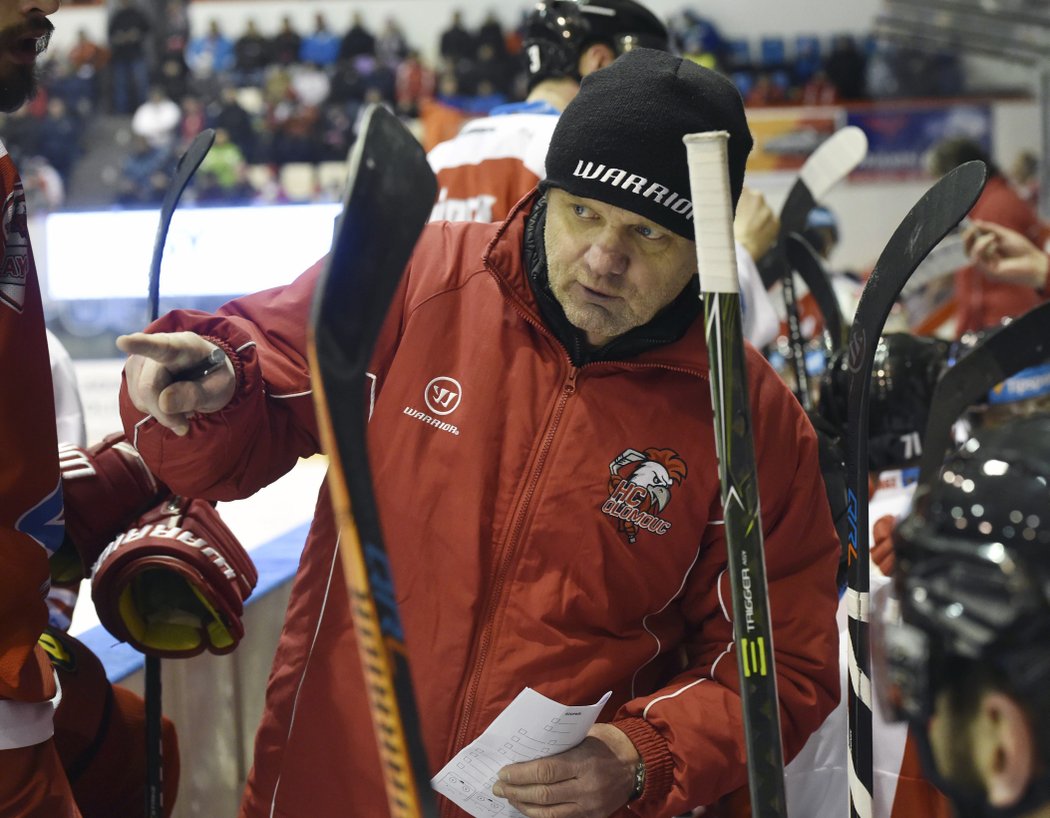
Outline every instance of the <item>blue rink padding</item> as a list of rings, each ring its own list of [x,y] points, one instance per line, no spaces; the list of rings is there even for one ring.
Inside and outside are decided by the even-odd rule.
[[[253,549],[249,552],[258,572],[258,584],[246,604],[249,608],[254,602],[291,579],[296,572],[309,528],[309,523],[304,523]],[[119,642],[100,625],[77,636],[101,660],[110,683],[119,682],[143,668],[144,656],[125,643]]]

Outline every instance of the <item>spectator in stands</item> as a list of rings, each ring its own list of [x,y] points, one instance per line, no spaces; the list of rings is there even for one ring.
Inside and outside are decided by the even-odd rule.
[[[78,121],[70,113],[63,99],[53,95],[48,102],[47,113],[41,124],[36,147],[36,152],[45,159],[58,173],[64,183],[68,184],[73,165],[81,153],[80,140],[81,127]]]
[[[340,45],[339,59],[349,61],[361,55],[374,55],[376,48],[375,36],[365,27],[362,16],[359,12],[355,12],[352,18],[352,25],[344,37]]]
[[[840,99],[847,101],[866,98],[866,67],[867,59],[858,46],[854,37],[846,34],[840,34],[833,38],[830,52],[824,63],[824,70],[828,79],[836,88]]]
[[[234,46],[231,40],[223,32],[217,19],[212,19],[209,24],[207,33],[202,36],[191,38],[186,49],[186,62],[195,77],[202,78],[221,77],[231,72],[235,66]]]
[[[257,86],[261,85],[264,72],[271,63],[272,57],[270,41],[260,33],[254,19],[248,19],[244,33],[234,43],[235,81],[240,86],[250,85]]]
[[[392,105],[396,95],[396,77],[394,69],[390,64],[382,61],[375,61],[370,71],[363,75],[366,95],[371,88],[377,91],[383,101]]]
[[[180,100],[187,94],[189,85],[189,69],[186,63],[185,55],[189,41],[189,23],[185,0],[168,0],[165,4],[164,24],[156,40],[157,55],[154,85],[161,85],[172,100]]]
[[[464,86],[472,93],[480,95],[482,86],[488,86],[490,92],[508,98],[513,88],[517,65],[512,57],[509,61],[503,52],[496,52],[490,44],[486,43],[479,46],[477,56],[464,80]]]
[[[255,162],[257,155],[257,136],[252,117],[239,103],[237,89],[231,86],[227,86],[222,89],[219,99],[208,106],[208,119],[216,129],[222,128],[228,133],[231,141],[240,147],[248,162]]]
[[[328,105],[323,109],[321,127],[321,161],[342,161],[346,159],[353,137],[353,125],[360,107],[358,104],[350,105]]]
[[[439,53],[450,64],[454,64],[460,61],[469,61],[473,59],[477,51],[477,45],[475,37],[463,27],[461,11],[455,10],[449,28],[442,33],[440,40]]]
[[[297,101],[303,105],[317,107],[321,105],[328,99],[330,88],[329,78],[319,65],[312,62],[306,62],[301,65],[294,66],[290,69],[291,81],[291,89]]]
[[[89,115],[95,108],[99,98],[99,78],[101,70],[109,61],[109,54],[108,50],[91,40],[84,28],[77,31],[77,40],[66,56],[65,65],[60,64],[49,83],[50,89],[54,94],[63,98],[71,111],[81,117]]]
[[[419,107],[422,100],[432,98],[434,92],[435,82],[434,72],[423,64],[416,50],[410,50],[403,61],[398,66],[396,72],[396,105],[398,113],[409,118],[416,118],[419,114]]]
[[[180,155],[190,145],[194,138],[202,132],[207,125],[207,118],[205,108],[201,100],[197,97],[188,95],[183,97],[180,105],[182,112],[181,120],[177,130],[177,137],[178,151]]]
[[[160,55],[157,68],[155,84],[163,88],[168,96],[173,99],[180,99],[188,93],[190,81],[189,69],[185,59],[185,43],[180,44],[178,39],[168,40],[168,45]]]
[[[146,46],[151,27],[150,20],[132,0],[119,0],[119,4],[110,17],[108,25],[108,35],[111,58],[113,89],[113,108],[116,113],[123,114],[131,113],[147,96],[150,80],[147,59]]]
[[[356,60],[340,60],[333,69],[330,83],[329,102],[344,105],[351,102],[359,103],[363,99],[366,88],[365,82],[356,65],[357,59],[362,59],[360,55]]]
[[[940,177],[967,161],[980,160],[988,166],[988,180],[980,197],[970,212],[970,218],[1001,225],[1019,233],[1039,247],[1050,237],[1050,225],[1042,221],[1032,207],[1023,201],[983,148],[973,140],[966,138],[949,138],[935,145],[929,156],[929,169],[934,176]],[[965,332],[983,329],[1000,323],[1003,318],[1021,315],[1044,300],[1044,296],[1030,287],[986,275],[978,266],[972,265],[957,271],[955,281],[956,335],[960,338]]]
[[[228,202],[250,198],[250,189],[246,177],[246,162],[243,152],[230,138],[229,132],[222,128],[217,128],[213,145],[199,167],[196,186],[199,200],[203,202],[212,202],[219,201]]]
[[[389,67],[396,66],[407,54],[409,49],[406,38],[400,25],[394,17],[387,17],[382,30],[376,40],[376,56],[380,63]]]
[[[319,66],[326,67],[332,65],[338,57],[341,41],[329,28],[324,14],[319,13],[315,15],[315,31],[302,38],[299,53],[299,61],[306,63],[312,63]]]
[[[77,31],[76,40],[67,55],[68,62],[75,72],[79,73],[83,71],[90,71],[90,76],[94,76],[109,62],[110,56],[108,49],[102,46],[91,39],[86,29],[81,28]]]
[[[167,96],[163,88],[156,86],[150,90],[149,97],[135,112],[132,119],[131,127],[133,134],[143,137],[153,148],[163,151],[171,151],[174,147],[176,131],[182,118],[180,106]]]
[[[272,40],[272,48],[271,53],[276,64],[282,66],[288,66],[298,61],[302,41],[302,37],[295,28],[290,16],[285,15],[282,19],[281,28]]]
[[[486,45],[490,46],[495,54],[502,56],[507,53],[505,34],[502,26],[494,11],[488,10],[477,35],[477,44],[479,48]]]
[[[746,107],[757,107],[782,104],[787,101],[787,95],[784,86],[775,82],[773,72],[762,71],[757,75],[751,88],[745,96]]]
[[[167,170],[172,163],[170,153],[153,147],[144,137],[135,135],[132,140],[130,153],[126,157],[121,167],[121,172],[117,186],[117,202],[124,205],[147,205],[160,203],[169,182]]]
[[[800,95],[800,102],[804,105],[812,106],[833,105],[838,102],[838,90],[828,78],[826,72],[822,68],[812,74],[802,87]]]

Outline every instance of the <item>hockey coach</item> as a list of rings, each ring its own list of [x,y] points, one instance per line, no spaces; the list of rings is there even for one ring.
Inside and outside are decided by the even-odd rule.
[[[435,773],[493,720],[526,685],[564,704],[588,704],[613,691],[598,723],[581,745],[556,757],[508,767],[497,791],[529,818],[664,817],[718,801],[746,784],[745,750],[705,347],[683,134],[707,130],[727,130],[734,204],[752,143],[738,91],[718,74],[666,53],[637,48],[588,78],[557,124],[546,161],[548,178],[500,224],[431,222],[417,244],[373,357],[369,456],[398,597],[431,770]],[[320,263],[289,285],[235,300],[214,313],[176,312],[118,343],[129,357],[120,401],[124,423],[149,465],[176,492],[220,500],[247,497],[320,449],[306,355],[306,325]],[[241,816],[312,817],[384,816],[387,808],[326,490],[322,489],[272,669]],[[839,699],[835,578],[840,549],[826,503],[814,432],[797,402],[756,351],[747,350],[786,756],[792,757]],[[217,346],[225,350],[231,364],[200,383],[171,383],[171,375]],[[466,815],[449,801],[441,804],[443,818]]]

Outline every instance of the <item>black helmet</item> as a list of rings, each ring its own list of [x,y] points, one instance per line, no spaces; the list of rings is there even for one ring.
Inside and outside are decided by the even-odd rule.
[[[966,420],[974,427],[993,426],[1012,421],[1017,418],[1050,411],[1050,362],[1044,362],[1017,372],[995,387],[984,397],[974,402],[965,414]],[[991,335],[1000,330],[1001,326],[966,332],[949,347],[948,365],[952,366],[982,344]],[[1011,322],[1004,320],[1004,325]]]
[[[948,344],[938,339],[895,333],[881,336],[875,352],[869,396],[869,469],[874,472],[916,464],[922,454],[921,441],[925,428],[934,389],[947,361]],[[844,430],[847,424],[849,376],[847,366],[848,350],[844,348],[833,355],[820,384],[819,412],[834,426]]]
[[[1050,681],[1050,494],[1050,415],[1043,414],[979,432],[948,458],[933,485],[919,487],[911,513],[895,528],[894,541],[897,556],[896,587],[902,623],[894,623],[885,616],[876,624],[875,659],[886,667],[888,683],[881,692],[891,715],[926,727],[939,691],[966,684],[971,676],[985,673],[1023,702],[1045,702]],[[1050,731],[1050,706],[1032,706],[1036,735]],[[1022,801],[1027,805],[1050,798],[1045,775]],[[920,743],[930,765],[924,731],[920,731]],[[942,788],[951,787],[947,782],[934,780]]]
[[[607,44],[618,56],[639,46],[666,51],[670,48],[667,27],[652,12],[633,0],[540,0],[524,22],[523,49],[528,61],[529,88],[546,79],[567,77],[579,80],[578,60],[587,47],[598,42]]]

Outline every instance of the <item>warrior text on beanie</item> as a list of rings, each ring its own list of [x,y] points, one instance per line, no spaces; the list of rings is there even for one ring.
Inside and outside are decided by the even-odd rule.
[[[555,186],[579,196],[598,200],[635,213],[686,238],[694,239],[688,168],[682,137],[689,133],[720,130],[729,132],[728,153],[730,185],[734,208],[742,188],[746,160],[753,144],[740,96],[733,83],[716,72],[665,52],[641,48],[628,52],[607,67],[584,77],[579,93],[562,114],[554,132],[546,158],[546,186]]]

